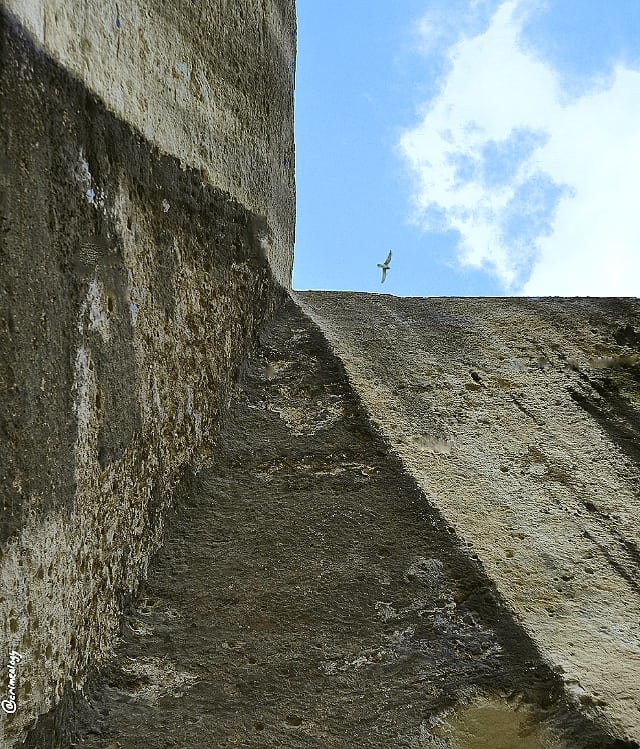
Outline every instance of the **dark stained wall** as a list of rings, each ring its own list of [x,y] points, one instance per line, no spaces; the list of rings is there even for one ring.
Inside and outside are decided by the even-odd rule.
[[[80,689],[88,669],[108,658],[124,600],[135,590],[159,541],[172,488],[186,466],[196,466],[200,448],[215,437],[231,386],[260,326],[284,298],[292,255],[293,197],[293,158],[257,190],[250,206],[219,186],[221,176],[238,183],[236,166],[220,157],[196,164],[177,146],[163,152],[161,139],[146,134],[96,93],[96,78],[82,79],[57,59],[15,15],[3,9],[0,15],[0,487],[2,507],[0,526],[0,696],[9,695],[9,652],[18,652],[16,706],[0,714],[0,745],[14,746],[39,715],[55,707],[67,689]],[[239,48],[231,63],[237,82],[229,98],[231,108],[245,85],[245,109],[233,115],[243,124],[234,153],[241,159],[247,133],[275,133],[292,147],[292,86],[290,65],[270,39],[265,4],[263,42],[258,55]],[[229,29],[222,15],[204,36],[194,35],[192,58],[218,54]],[[214,118],[200,123],[211,143],[217,139]],[[241,34],[242,3],[227,11]],[[180,24],[179,16],[155,18],[154,23]],[[289,36],[295,32],[291,15],[287,18]]]

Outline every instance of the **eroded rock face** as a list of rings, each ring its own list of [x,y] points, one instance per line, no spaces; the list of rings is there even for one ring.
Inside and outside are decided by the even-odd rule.
[[[81,687],[90,666],[107,658],[125,599],[135,590],[159,539],[173,484],[217,430],[234,379],[260,325],[280,303],[284,293],[274,277],[274,248],[280,247],[279,278],[284,279],[291,260],[290,234],[253,210],[214,185],[204,169],[195,169],[188,152],[164,154],[138,129],[140,122],[120,119],[94,94],[91,74],[79,81],[45,52],[4,9],[0,13],[0,484],[2,495],[0,570],[0,699],[7,695],[9,651],[18,652],[16,712],[2,712],[0,745],[13,746],[41,713],[53,707],[67,690]],[[281,79],[289,81],[289,67],[278,57],[271,61],[273,76],[279,69],[272,123],[261,120],[256,129],[274,127],[291,136],[290,106],[277,110]],[[269,77],[256,75],[255,100],[268,100]],[[226,172],[222,144],[212,162],[219,175]],[[261,206],[273,200],[275,186],[262,183]],[[261,113],[248,108],[235,113],[245,124]],[[107,49],[93,49],[100,61],[112,63]],[[293,184],[290,165],[279,187]],[[221,27],[209,28],[211,48]],[[193,47],[201,60],[207,51]],[[252,65],[264,65],[257,53]]]
[[[180,487],[164,545],[150,566],[148,578],[136,607],[128,614],[112,663],[92,680],[85,703],[70,710],[77,733],[56,736],[61,745],[91,748],[154,749],[189,746],[372,747],[528,749],[624,747],[567,703],[560,676],[545,664],[534,644],[507,609],[481,567],[391,452],[383,436],[373,429],[342,368],[316,327],[290,303],[262,336],[262,346],[249,363],[242,387],[236,392],[220,439],[195,475]]]
[[[79,4],[61,0],[1,0],[14,22],[22,24],[36,44],[105,104],[106,108],[164,153],[175,157],[182,165],[198,169],[204,182],[229,194],[253,213],[265,217],[272,232],[265,250],[276,279],[284,286],[290,285],[295,216],[293,118],[293,90],[295,78],[296,28],[294,0],[231,1],[221,0],[194,1],[190,0],[96,0]]]
[[[482,565],[547,662],[563,679],[567,694],[584,713],[609,726],[613,733],[637,742],[640,738],[640,551],[637,540],[640,517],[640,304],[637,299],[404,299],[367,294],[307,293],[297,296],[325,332],[371,417],[423,491]]]

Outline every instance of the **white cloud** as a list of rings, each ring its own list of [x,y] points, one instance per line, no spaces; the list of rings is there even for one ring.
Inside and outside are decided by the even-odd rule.
[[[414,178],[417,216],[430,229],[453,229],[459,233],[459,259],[463,265],[487,268],[497,275],[507,291],[535,295],[640,295],[640,71],[618,66],[610,77],[579,97],[570,99],[562,88],[559,73],[527,47],[521,35],[527,8],[522,0],[501,1],[485,32],[460,39],[449,49],[449,69],[438,95],[421,110],[421,123],[404,133],[399,145]]]
[[[495,4],[495,0],[429,0],[429,8],[418,21],[415,27],[415,49],[425,55],[430,55],[441,52],[460,37],[461,33],[473,33],[482,23],[483,18],[487,15],[487,6]]]

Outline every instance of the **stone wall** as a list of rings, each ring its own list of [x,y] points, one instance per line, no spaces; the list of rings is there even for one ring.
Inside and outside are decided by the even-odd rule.
[[[549,666],[561,677],[567,694],[579,710],[614,734],[631,742],[640,742],[640,551],[637,532],[640,516],[640,303],[638,299],[401,299],[384,295],[312,292],[296,295],[329,338],[369,414],[432,505],[440,511],[472,559],[478,560]]]
[[[0,532],[0,652],[2,697],[9,695],[9,652],[22,654],[17,667],[16,712],[2,712],[0,745],[9,747],[22,739],[35,720],[83,684],[88,669],[108,659],[124,601],[136,588],[161,538],[164,512],[183,468],[196,466],[200,447],[211,442],[227,404],[228,392],[261,324],[281,302],[290,278],[294,218],[292,114],[293,57],[295,28],[292,3],[184,3],[6,3],[0,14],[0,485],[3,511]]]
[[[295,0],[120,0],[3,0],[4,5],[24,26],[41,49],[101,99],[108,109],[163,152],[177,158],[181,164],[198,169],[206,183],[226,191],[251,211],[266,218],[272,232],[265,250],[277,279],[286,286],[290,283],[294,226],[294,201],[293,88],[295,76]]]
[[[49,727],[37,747],[148,749],[196,747],[266,747],[346,749],[636,749],[590,721],[564,695],[561,675],[549,668],[481,568],[369,421],[341,366],[317,328],[291,301],[270,321],[235,393],[220,436],[199,474],[182,482],[167,521],[166,542],[152,561],[137,603],[128,610],[113,660],[85,687],[85,698],[59,733]]]

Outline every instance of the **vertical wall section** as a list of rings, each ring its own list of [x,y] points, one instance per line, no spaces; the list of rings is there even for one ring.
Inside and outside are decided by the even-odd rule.
[[[116,4],[15,1],[0,9],[0,581],[0,745],[10,747],[20,742],[41,714],[52,710],[68,690],[80,689],[89,669],[108,658],[123,600],[134,591],[161,536],[163,514],[181,469],[197,462],[199,448],[215,435],[232,383],[262,321],[280,304],[291,275],[294,214],[292,105],[295,37],[294,2],[163,2],[152,0]]]

